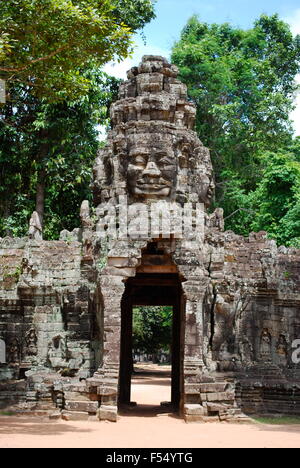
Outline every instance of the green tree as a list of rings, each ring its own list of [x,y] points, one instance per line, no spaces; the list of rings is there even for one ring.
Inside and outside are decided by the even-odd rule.
[[[171,306],[148,306],[146,307],[137,307],[133,309],[133,348],[145,353],[155,355],[161,350],[169,350],[172,342],[172,315],[173,311]]]
[[[33,96],[27,87],[17,83],[12,89],[10,102],[0,108],[0,237],[6,234],[21,235],[26,234],[29,218],[33,210],[37,210],[42,220],[45,212],[44,233],[46,239],[56,238],[63,228],[70,229],[79,226],[79,208],[83,199],[89,199],[90,193],[91,170],[99,144],[96,124],[107,122],[107,109],[116,95],[119,81],[98,71],[91,71],[87,73],[92,86],[88,94],[73,101],[65,101],[50,104]]]
[[[39,97],[46,97],[52,100],[62,100],[67,97],[74,98],[87,93],[90,85],[90,79],[83,73],[86,68],[98,68],[112,59],[122,60],[127,57],[131,50],[131,35],[154,17],[153,5],[151,0],[16,0],[1,2],[0,33],[0,77],[6,80],[8,85],[18,82],[31,87],[32,93]]]
[[[265,152],[260,155],[262,166],[259,181],[254,190],[248,192],[243,188],[242,180],[235,174],[228,171],[227,177],[231,177],[231,183],[228,187],[224,201],[227,211],[233,210],[226,220],[227,228],[248,236],[250,231],[267,231],[269,236],[277,241],[277,245],[282,245],[300,247],[300,173],[299,142],[297,138],[287,150],[280,150],[275,153],[271,152]]]
[[[173,46],[172,61],[179,66],[180,77],[187,85],[190,98],[194,101],[197,107],[196,129],[203,143],[210,148],[215,171],[217,190],[217,203],[223,205],[228,217],[237,207],[232,206],[228,198],[229,192],[233,196],[232,185],[239,184],[235,198],[254,189],[261,176],[261,172],[264,164],[259,158],[260,154],[267,150],[276,152],[278,148],[290,145],[292,137],[292,130],[289,115],[293,107],[294,94],[297,88],[294,78],[299,71],[300,63],[300,36],[293,37],[289,27],[275,15],[271,16],[262,15],[255,23],[253,29],[245,30],[226,24],[208,24],[200,22],[196,16],[192,17],[183,30],[179,41]]]
[[[278,245],[292,245],[299,246],[300,234],[300,163],[291,152],[281,152],[273,153],[268,152],[263,155],[263,160],[265,168],[262,172],[262,177],[255,191],[248,196],[248,204],[252,206],[256,211],[256,215],[252,216],[251,227],[253,231],[266,230],[272,238],[276,239]]]
[[[92,165],[98,146],[96,125],[107,123],[107,111],[112,99],[116,96],[117,80],[105,76],[98,67],[113,58],[122,59],[130,54],[131,34],[141,28],[155,16],[152,0],[16,0],[1,5],[0,32],[0,76],[6,80],[8,93],[6,105],[0,106],[0,172],[1,176],[0,197],[0,235],[7,233],[21,235],[26,232],[30,213],[35,209],[39,214],[42,222],[45,214],[45,238],[54,238],[63,227],[71,229],[78,225],[78,210],[82,199],[89,198],[89,186]]]

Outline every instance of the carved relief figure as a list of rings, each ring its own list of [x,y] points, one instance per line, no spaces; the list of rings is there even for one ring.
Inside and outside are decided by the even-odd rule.
[[[66,366],[66,359],[67,349],[65,340],[62,336],[58,335],[58,336],[53,337],[51,342],[49,343],[48,354],[48,359],[50,363],[53,368],[57,368]]]
[[[276,352],[278,360],[280,365],[284,365],[284,367],[287,363],[288,348],[287,343],[285,336],[281,334],[279,337],[276,347]]]
[[[169,196],[172,188],[175,184],[176,178],[176,163],[174,151],[170,145],[170,141],[166,138],[165,140],[158,141],[157,135],[152,136],[150,145],[143,144],[143,137],[137,141],[131,146],[129,154],[129,162],[127,170],[127,181],[130,192],[136,197],[147,198],[163,198]]]
[[[260,356],[261,360],[266,361],[266,362],[271,361],[271,336],[268,330],[269,329],[263,329],[261,336],[260,345]]]
[[[4,340],[0,339],[0,364],[2,364],[6,363],[6,346]]]
[[[18,340],[15,337],[10,344],[9,344],[7,352],[8,352],[8,362],[13,364],[18,363],[19,363],[20,352],[20,348]]]
[[[253,347],[248,338],[246,337],[244,337],[240,344],[240,353],[242,358],[242,362],[246,363],[250,363],[253,362],[254,358],[254,352]]]
[[[28,356],[36,356],[37,354],[37,337],[34,329],[32,327],[27,333],[25,339],[26,346],[25,350],[25,354]]]

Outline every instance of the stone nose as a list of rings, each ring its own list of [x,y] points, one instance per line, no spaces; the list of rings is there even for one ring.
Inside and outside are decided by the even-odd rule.
[[[151,161],[150,160],[147,164],[146,168],[144,169],[143,174],[145,176],[155,177],[159,177],[161,174],[161,173],[158,167],[155,162]]]

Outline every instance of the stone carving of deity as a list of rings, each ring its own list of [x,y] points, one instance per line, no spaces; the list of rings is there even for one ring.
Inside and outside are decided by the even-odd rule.
[[[287,363],[287,353],[288,355],[287,346],[287,342],[285,336],[281,334],[279,337],[276,347],[276,352],[278,360],[280,365],[286,365]]]
[[[94,168],[94,198],[96,206],[115,202],[119,195],[129,195],[129,204],[151,200],[165,200],[182,204],[189,202],[199,202],[208,207],[213,196],[214,188],[209,150],[203,146],[196,133],[192,130],[195,117],[195,108],[187,99],[187,88],[176,77],[178,70],[161,57],[145,56],[140,66],[127,73],[129,80],[120,86],[119,99],[111,108],[112,129],[108,136],[107,146],[99,151]]]
[[[2,364],[6,363],[6,346],[4,340],[0,339],[0,364]]]
[[[262,332],[261,336],[260,345],[260,357],[262,361],[267,361],[265,362],[271,361],[271,336],[268,330],[265,328]]]
[[[8,361],[10,364],[14,364],[19,363],[20,351],[19,343],[17,339],[16,338],[12,340],[12,341],[8,347]]]
[[[48,353],[48,359],[52,367],[55,368],[65,367],[66,365],[66,354],[67,350],[65,340],[62,336],[59,335],[52,338],[52,340],[49,344]]]
[[[29,356],[36,356],[37,354],[37,337],[34,329],[32,328],[27,332],[25,340],[26,344],[26,355]]]
[[[129,161],[127,169],[127,181],[129,190],[134,197],[143,198],[165,198],[169,196],[176,180],[176,161],[174,151],[167,139],[158,141],[154,138],[149,141],[146,146],[141,140],[132,145],[129,154]]]

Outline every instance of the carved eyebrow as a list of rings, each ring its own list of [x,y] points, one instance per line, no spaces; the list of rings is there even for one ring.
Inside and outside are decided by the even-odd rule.
[[[148,156],[150,152],[151,151],[146,149],[142,148],[144,149],[134,149],[130,150],[130,156],[142,155],[143,156]]]
[[[171,162],[173,162],[174,158],[173,158],[166,153],[159,153],[157,154],[156,152],[156,154],[159,158],[160,159],[165,159]]]
[[[167,148],[155,147],[154,145],[152,148],[153,152],[154,150],[157,154],[161,153],[165,153],[163,154],[167,153]]]

